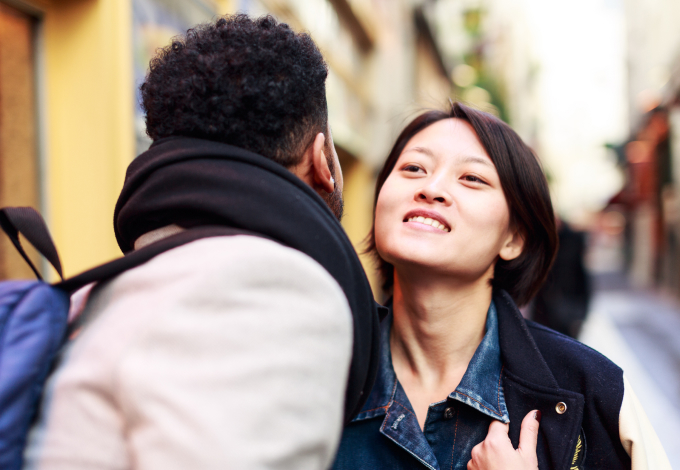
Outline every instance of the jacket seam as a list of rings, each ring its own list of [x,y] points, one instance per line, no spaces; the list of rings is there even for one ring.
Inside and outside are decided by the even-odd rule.
[[[503,416],[492,409],[484,405],[483,403],[476,399],[464,393],[457,391],[454,393],[462,395],[476,402],[481,406],[491,412],[495,415],[498,416]]]
[[[382,409],[386,409],[389,408],[390,404],[389,404],[387,405],[386,405],[374,408],[368,410],[364,410],[360,413],[362,414],[367,413],[378,410]]]
[[[505,366],[502,366],[499,375],[497,392],[497,405],[499,410],[501,410],[500,403],[500,402],[501,380],[504,367]]]
[[[450,470],[453,470],[454,460],[455,451],[455,447],[457,436],[457,430],[459,422],[459,420],[458,416],[456,416],[456,424],[454,430],[454,438],[452,447],[451,458],[451,463]],[[456,415],[458,415],[457,411]]]
[[[395,400],[393,403],[398,405],[402,408],[407,412],[417,418],[417,417],[414,412],[413,412],[406,407],[406,406],[399,402]]]
[[[393,387],[393,389],[391,393],[390,399],[386,405],[381,406],[377,407],[367,410],[363,410],[360,414],[368,413],[372,411],[377,411],[375,410],[383,409],[388,410],[393,403],[395,402],[394,398],[398,381],[395,377],[395,379]]]
[[[386,437],[394,442],[413,456],[419,461],[429,468],[429,469],[434,470],[432,466],[411,450],[404,447],[392,437],[386,434],[384,434],[385,428],[390,412],[389,411],[380,427],[380,432]],[[414,414],[400,403],[396,401],[391,402],[399,405],[403,408],[409,413],[415,416]]]

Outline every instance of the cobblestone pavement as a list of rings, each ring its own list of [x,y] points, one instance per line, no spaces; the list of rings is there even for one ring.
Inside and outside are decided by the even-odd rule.
[[[623,285],[613,286],[600,282],[600,289],[596,290],[588,318],[585,323],[579,340],[602,353],[620,366],[624,371],[642,404],[666,451],[673,469],[680,469],[680,303],[659,293],[629,289]]]

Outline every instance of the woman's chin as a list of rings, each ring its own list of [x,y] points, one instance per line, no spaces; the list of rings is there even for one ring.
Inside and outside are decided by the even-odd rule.
[[[442,262],[441,250],[426,244],[418,243],[399,243],[394,246],[378,251],[382,259],[395,266],[407,266],[411,268],[439,270],[448,264],[446,261]]]
[[[446,278],[459,277],[468,281],[477,277],[484,277],[489,270],[493,268],[495,258],[488,254],[492,251],[485,246],[478,250],[469,250],[473,242],[461,243],[451,243],[445,238],[450,238],[451,233],[442,233],[443,237],[438,234],[409,231],[396,234],[376,240],[377,251],[381,258],[398,269],[413,270],[421,276],[439,275]],[[431,227],[430,230],[439,230]]]
[[[481,257],[474,258],[463,254],[459,256],[448,254],[445,258],[441,256],[441,252],[428,252],[424,250],[405,253],[394,252],[385,254],[382,258],[393,265],[397,273],[402,273],[409,278],[435,280],[439,278],[444,282],[455,281],[468,283],[487,278],[493,275],[494,267],[493,259],[486,262],[480,262]]]

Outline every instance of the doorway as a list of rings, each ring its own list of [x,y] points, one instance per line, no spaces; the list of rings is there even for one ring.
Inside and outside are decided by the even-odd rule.
[[[38,209],[39,201],[39,188],[36,113],[34,31],[35,19],[19,10],[0,1],[0,207],[11,206],[30,206]],[[0,233],[0,279],[30,278],[34,275],[15,250],[6,236]],[[31,258],[36,259],[35,254],[32,250],[28,250]]]

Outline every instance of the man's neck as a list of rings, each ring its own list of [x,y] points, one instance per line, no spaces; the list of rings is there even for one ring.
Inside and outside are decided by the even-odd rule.
[[[137,250],[158,241],[181,232],[185,230],[185,229],[175,224],[171,224],[151,231],[144,234],[137,238],[134,243],[134,249]]]

